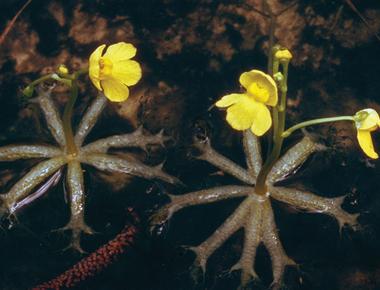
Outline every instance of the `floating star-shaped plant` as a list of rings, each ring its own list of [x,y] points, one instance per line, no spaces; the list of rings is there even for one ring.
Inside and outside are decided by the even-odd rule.
[[[137,147],[143,149],[149,144],[163,144],[165,138],[162,133],[154,135],[144,135],[141,128],[129,134],[116,135],[98,140],[86,145],[83,145],[85,139],[93,127],[107,103],[107,99],[101,92],[89,107],[80,122],[72,142],[67,141],[67,132],[51,97],[52,88],[44,91],[40,90],[39,95],[36,99],[44,114],[48,127],[58,146],[44,145],[11,145],[0,147],[0,161],[11,161],[19,159],[45,158],[24,176],[6,193],[0,196],[2,213],[8,215],[14,215],[19,208],[35,199],[45,191],[49,184],[55,181],[62,172],[62,167],[67,166],[67,174],[66,178],[71,210],[71,217],[69,222],[62,230],[72,230],[72,247],[82,252],[80,244],[80,236],[82,232],[89,234],[93,232],[84,219],[85,201],[85,192],[83,175],[81,164],[87,164],[103,171],[124,173],[148,179],[159,179],[171,183],[176,183],[177,179],[163,172],[160,166],[150,167],[136,160],[126,160],[116,155],[108,153],[109,148],[116,148]]]
[[[205,272],[207,262],[212,253],[239,229],[243,228],[245,237],[241,257],[231,270],[240,270],[243,289],[252,279],[258,278],[254,269],[257,248],[262,244],[268,251],[272,263],[273,285],[279,286],[286,266],[296,264],[286,255],[279,238],[271,203],[275,200],[306,211],[328,214],[336,218],[341,229],[344,224],[355,225],[357,216],[344,211],[341,207],[344,197],[326,198],[298,189],[278,186],[278,182],[290,175],[319,147],[308,135],[281,156],[283,141],[296,130],[307,126],[329,122],[344,121],[356,122],[357,129],[366,130],[365,144],[367,149],[373,149],[370,132],[378,127],[378,116],[370,110],[354,116],[342,116],[304,121],[285,130],[288,65],[293,55],[287,49],[276,46],[270,49],[272,57],[268,63],[271,68],[270,75],[255,69],[241,74],[239,80],[244,92],[227,94],[214,104],[220,108],[227,108],[226,120],[233,129],[243,132],[243,139],[247,170],[216,152],[211,146],[209,141],[196,144],[201,153],[199,158],[212,164],[226,173],[231,175],[247,185],[224,186],[188,193],[181,196],[170,196],[171,202],[160,210],[153,218],[153,225],[165,222],[176,212],[185,207],[215,202],[232,198],[244,197],[239,206],[209,238],[198,246],[190,248],[196,253],[196,262]],[[269,137],[272,142],[268,149],[268,156],[264,161],[261,154],[261,145],[258,137],[270,132],[271,126],[273,135]]]
[[[212,164],[224,172],[231,175],[247,185],[233,185],[216,187],[180,195],[170,195],[171,202],[163,207],[160,211],[153,216],[153,224],[157,225],[166,222],[176,212],[187,207],[216,202],[228,199],[245,197],[237,209],[215,231],[210,237],[199,245],[191,248],[196,254],[196,262],[205,272],[207,261],[214,251],[218,248],[232,235],[240,229],[244,228],[244,244],[240,259],[230,270],[241,270],[241,277],[242,285],[247,285],[250,280],[258,278],[254,268],[256,252],[261,243],[265,246],[271,258],[273,275],[273,285],[279,285],[286,265],[296,265],[294,261],[287,256],[279,238],[271,202],[275,200],[312,213],[322,213],[335,217],[341,228],[344,224],[355,225],[357,215],[346,213],[341,207],[344,197],[326,198],[295,188],[276,186],[276,182],[281,181],[295,171],[319,146],[310,137],[306,136],[299,142],[288,150],[277,162],[272,169],[267,180],[268,190],[266,195],[256,195],[254,186],[262,165],[259,139],[249,130],[245,130],[243,139],[245,156],[246,156],[247,170],[215,151],[211,146],[209,141],[195,144],[202,153],[198,158]]]
[[[230,270],[241,270],[241,284],[244,289],[251,280],[258,278],[254,268],[257,249],[261,244],[267,249],[272,263],[273,279],[272,286],[279,287],[286,265],[297,265],[293,260],[288,257],[280,241],[271,202],[275,200],[308,212],[327,214],[336,218],[341,229],[344,224],[352,226],[356,224],[357,215],[347,213],[341,207],[344,197],[325,198],[300,189],[278,186],[278,182],[292,174],[319,146],[307,135],[281,156],[283,141],[296,130],[307,126],[329,122],[344,121],[356,122],[357,128],[374,130],[378,125],[378,119],[373,117],[369,121],[367,116],[375,116],[369,112],[353,116],[342,116],[304,121],[285,130],[288,65],[292,56],[290,52],[284,48],[277,46],[271,49],[272,57],[272,73],[268,74],[258,70],[252,70],[241,74],[239,81],[244,90],[240,93],[227,94],[215,103],[218,108],[227,108],[226,120],[233,129],[243,132],[243,139],[247,170],[215,151],[208,140],[201,142],[197,141],[196,146],[201,152],[199,159],[206,161],[241,181],[244,185],[221,186],[189,193],[179,196],[170,195],[171,201],[152,217],[153,225],[164,223],[176,212],[186,207],[216,202],[234,198],[244,198],[239,206],[209,238],[197,246],[191,248],[196,254],[196,264],[205,272],[208,259],[227,239],[240,229],[244,229],[244,244],[240,259]],[[269,132],[271,126],[273,135],[269,137],[273,141],[268,150],[268,157],[263,161],[259,137]],[[372,142],[366,141],[367,147],[371,147]]]

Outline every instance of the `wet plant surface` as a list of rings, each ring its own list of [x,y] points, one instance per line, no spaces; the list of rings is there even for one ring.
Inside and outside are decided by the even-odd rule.
[[[241,134],[236,133],[223,121],[224,115],[216,109],[207,110],[221,95],[238,90],[236,80],[241,72],[254,68],[266,69],[267,21],[251,8],[261,9],[260,1],[64,1],[42,1],[34,0],[23,13],[1,47],[0,137],[2,146],[17,142],[52,143],[39,109],[20,98],[20,90],[29,81],[63,63],[70,67],[80,67],[86,63],[88,55],[100,44],[126,41],[134,43],[138,49],[138,60],[143,66],[143,82],[132,90],[132,94],[126,103],[108,106],[89,136],[88,142],[114,134],[129,132],[142,125],[153,134],[162,129],[176,140],[165,149],[153,148],[146,153],[129,149],[128,155],[154,165],[165,159],[165,171],[179,178],[187,187],[178,187],[115,175],[103,175],[85,165],[86,204],[85,221],[100,234],[82,237],[83,248],[90,252],[116,235],[123,228],[128,206],[134,207],[142,219],[142,233],[135,249],[95,278],[80,285],[78,289],[235,289],[239,283],[239,273],[228,274],[229,268],[238,261],[242,251],[243,231],[238,232],[213,254],[208,262],[204,285],[195,285],[189,271],[195,256],[180,245],[199,245],[234,211],[240,201],[228,201],[186,209],[180,212],[159,233],[149,234],[149,217],[168,202],[167,193],[178,195],[211,187],[236,184],[237,180],[219,171],[211,165],[195,158],[193,136],[205,130],[216,150],[241,165],[245,159],[241,146]],[[369,160],[358,149],[351,125],[337,123],[333,125],[314,127],[311,131],[328,149],[316,153],[289,179],[280,185],[302,188],[328,198],[346,195],[342,208],[350,213],[360,213],[358,230],[343,228],[341,236],[335,219],[322,215],[301,213],[274,202],[273,207],[280,238],[288,256],[301,265],[298,270],[290,268],[285,271],[284,289],[380,289],[380,210],[378,161]],[[351,114],[363,107],[373,107],[379,111],[380,42],[345,1],[302,1],[279,18],[276,37],[294,53],[289,75],[288,125],[307,119],[335,114]],[[27,289],[60,273],[80,259],[79,253],[63,250],[71,236],[50,232],[68,222],[69,214],[62,185],[56,185],[48,194],[20,212],[17,223],[10,229],[4,228],[0,240],[1,248],[0,289]],[[0,163],[1,189],[3,194],[36,163],[27,160],[14,163]],[[261,246],[257,254],[256,269],[263,282],[253,289],[265,289],[272,281],[269,253]],[[369,21],[374,31],[378,31],[380,10],[378,1],[352,1]],[[97,93],[89,86],[82,86],[74,117],[76,125]],[[1,1],[2,29],[24,2],[23,1]],[[54,96],[61,110],[67,98],[63,90]],[[303,138],[300,134],[286,141],[285,150]],[[273,7],[279,11],[291,1],[274,2]],[[375,146],[380,149],[379,134],[375,133]]]

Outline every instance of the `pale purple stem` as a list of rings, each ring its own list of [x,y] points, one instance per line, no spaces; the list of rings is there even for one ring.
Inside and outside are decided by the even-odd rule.
[[[25,198],[14,204],[9,210],[10,214],[13,214],[20,209],[25,206],[31,203],[43,195],[50,189],[56,185],[60,180],[62,176],[62,168],[55,173],[41,186],[34,192],[29,195]]]

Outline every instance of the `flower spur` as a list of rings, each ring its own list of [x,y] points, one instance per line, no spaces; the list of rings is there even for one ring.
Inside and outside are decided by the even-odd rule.
[[[250,130],[245,130],[243,138],[244,151],[246,156],[247,170],[215,151],[211,146],[209,141],[196,143],[196,147],[201,151],[200,159],[208,162],[247,185],[231,185],[216,187],[188,193],[183,195],[170,195],[171,201],[152,217],[152,225],[156,226],[166,222],[178,211],[187,207],[216,202],[228,199],[245,197],[236,210],[215,231],[209,238],[197,246],[190,247],[196,254],[195,265],[200,267],[205,274],[207,261],[213,253],[217,249],[231,236],[240,229],[244,228],[244,244],[240,259],[230,270],[241,270],[241,284],[243,290],[253,280],[258,278],[254,268],[257,249],[261,243],[265,246],[269,254],[272,264],[273,279],[272,286],[276,288],[280,286],[285,267],[289,265],[296,266],[295,262],[288,257],[280,241],[272,207],[272,200],[276,200],[302,210],[313,213],[323,213],[336,218],[339,224],[340,229],[346,224],[352,226],[356,224],[357,215],[347,213],[340,207],[345,197],[325,198],[300,189],[277,186],[276,183],[284,179],[295,171],[313,152],[317,151],[319,147],[308,135],[288,150],[277,162],[272,169],[268,177],[268,192],[264,196],[256,194],[254,188],[257,176],[262,166],[261,150],[259,140]]]
[[[39,88],[39,95],[36,100],[42,110],[49,129],[58,146],[46,145],[11,145],[0,147],[0,161],[10,161],[35,158],[44,159],[36,165],[4,194],[0,195],[1,211],[2,216],[13,216],[21,206],[32,201],[36,198],[33,190],[41,191],[42,186],[38,189],[39,185],[56,181],[62,167],[67,166],[67,175],[66,179],[71,212],[70,222],[61,230],[72,230],[72,236],[71,247],[83,253],[80,243],[80,233],[92,234],[92,230],[85,222],[84,216],[85,204],[85,196],[84,179],[81,164],[86,164],[103,171],[124,173],[148,179],[159,179],[172,184],[177,183],[178,180],[162,171],[161,166],[148,166],[136,160],[132,161],[107,153],[110,148],[117,148],[136,147],[145,150],[148,144],[163,144],[166,139],[161,132],[155,135],[145,135],[141,128],[131,133],[111,136],[83,145],[85,139],[95,124],[107,103],[106,98],[101,92],[88,108],[79,124],[74,138],[74,142],[77,150],[74,154],[69,152],[62,121],[51,97],[52,87],[45,90]]]

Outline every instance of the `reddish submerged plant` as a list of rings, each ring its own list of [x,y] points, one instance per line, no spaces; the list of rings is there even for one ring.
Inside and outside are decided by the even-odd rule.
[[[88,256],[83,259],[66,271],[48,282],[45,282],[33,288],[32,290],[56,290],[75,287],[83,281],[94,276],[115,262],[119,256],[123,254],[134,245],[138,232],[138,228],[139,218],[136,213],[130,208],[127,210],[132,218],[132,222],[128,222],[118,235],[107,243],[99,248]]]

